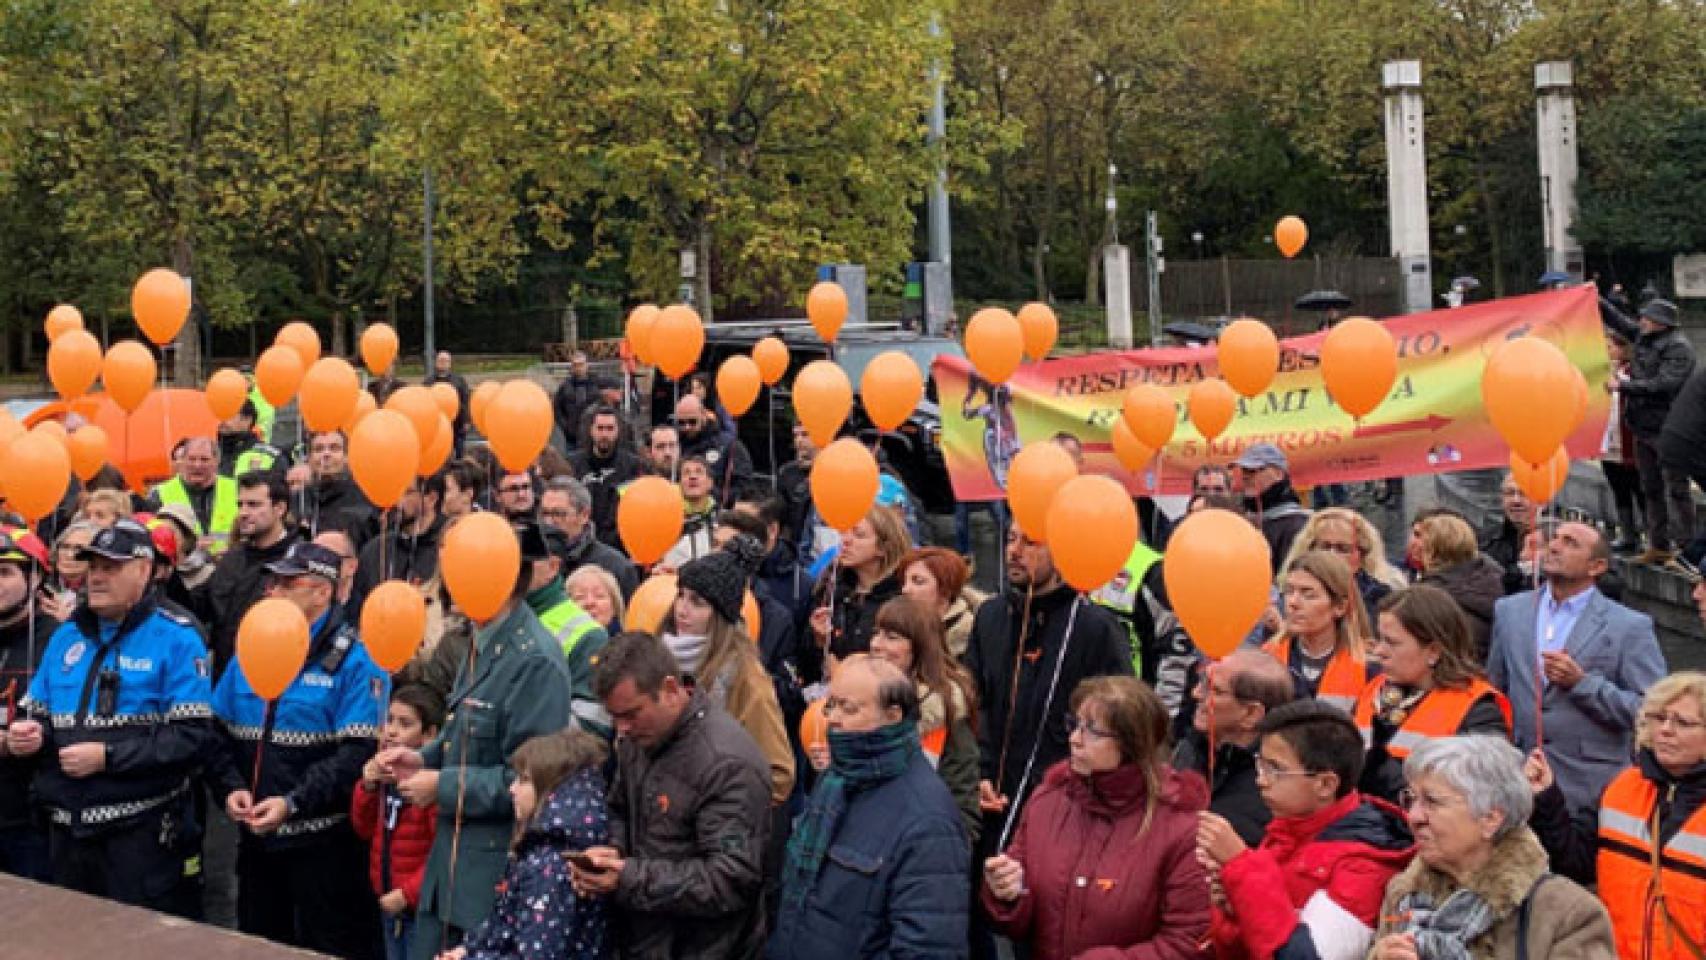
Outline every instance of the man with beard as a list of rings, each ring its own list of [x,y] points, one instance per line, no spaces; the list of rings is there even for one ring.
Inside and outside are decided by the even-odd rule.
[[[496,487],[495,507],[505,518],[514,523],[533,519],[536,507],[536,500],[534,482],[530,474],[526,472],[502,474]]]
[[[439,548],[445,522],[439,511],[445,486],[445,475],[442,470],[406,490],[398,503],[398,516],[394,519],[395,527],[380,538],[375,538],[361,548],[353,595],[363,599],[384,580],[402,580],[417,586],[432,580],[437,574]],[[359,613],[359,598],[355,611]]]
[[[807,521],[813,507],[809,484],[810,471],[818,450],[804,426],[795,424],[792,435],[795,458],[779,467],[776,472],[777,492],[785,506],[783,521],[785,538],[796,544],[801,544],[805,538]]]
[[[591,496],[591,518],[597,540],[614,546],[619,540],[616,525],[616,515],[620,488],[634,480],[642,472],[639,458],[621,442],[621,420],[616,408],[601,404],[593,410],[588,432],[588,442],[570,456],[569,461],[577,479]]]
[[[345,530],[363,542],[377,529],[377,512],[348,473],[347,438],[341,429],[311,434],[309,442],[309,462],[305,470],[301,465],[290,472],[291,488],[295,493],[296,517],[312,536],[327,527]]]
[[[686,458],[696,456],[706,461],[715,488],[718,508],[730,507],[752,484],[753,465],[749,452],[738,438],[725,439],[715,425],[715,415],[709,415],[698,397],[690,394],[680,399],[675,409],[674,420],[681,442],[681,457]]]
[[[289,494],[276,472],[255,471],[238,478],[237,542],[219,561],[211,578],[196,595],[196,614],[210,628],[216,677],[224,671],[232,658],[240,621],[254,603],[264,596],[267,577],[266,565],[281,559],[296,538],[285,524]]]
[[[676,427],[665,424],[652,426],[648,436],[647,455],[647,465],[651,473],[674,482],[677,480],[682,448],[680,434]]]
[[[0,531],[0,729],[12,723],[15,703],[21,699],[59,622],[37,610],[32,613],[31,605],[36,602],[49,556],[45,546],[35,535],[22,530]],[[0,737],[0,872],[46,882],[50,869],[47,833],[34,814],[30,800],[30,785],[40,758],[11,757]]]
[[[219,476],[219,448],[210,437],[190,437],[181,441],[173,458],[177,473],[173,478],[155,487],[148,500],[149,512],[158,512],[163,506],[182,503],[192,509],[197,525],[194,532],[203,548],[215,558],[228,548],[233,524],[237,511],[237,484],[232,478]]]
[[[577,350],[571,357],[569,374],[558,387],[553,397],[554,420],[563,440],[563,448],[567,453],[575,450],[583,443],[580,434],[583,413],[588,407],[598,403],[599,386],[597,380],[590,373],[588,359],[585,353]]]

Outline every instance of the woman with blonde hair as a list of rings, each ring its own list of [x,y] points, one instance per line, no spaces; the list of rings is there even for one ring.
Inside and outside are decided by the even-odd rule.
[[[1497,562],[1481,553],[1475,532],[1468,522],[1454,514],[1440,513],[1416,522],[1414,533],[1421,573],[1416,582],[1440,588],[1453,598],[1469,619],[1474,643],[1473,656],[1477,663],[1486,664],[1494,606],[1504,594],[1504,570]]]
[[[1299,698],[1319,698],[1349,713],[1377,668],[1369,663],[1366,653],[1367,643],[1373,632],[1351,569],[1338,553],[1316,550],[1303,554],[1290,564],[1283,578],[1283,623],[1281,631],[1262,648],[1290,669]]]
[[[1311,550],[1324,550],[1339,554],[1351,568],[1366,609],[1372,612],[1386,595],[1407,585],[1405,575],[1387,560],[1383,540],[1377,528],[1362,515],[1348,508],[1334,507],[1315,512],[1297,536],[1281,570],[1286,572],[1299,557]]]
[[[860,521],[842,534],[840,551],[835,565],[821,577],[814,591],[809,625],[818,647],[831,657],[842,658],[852,653],[867,652],[878,608],[901,592],[900,565],[912,545],[902,513],[894,508],[878,504]]]
[[[614,575],[595,564],[587,564],[575,569],[565,580],[565,588],[571,599],[604,628],[609,636],[614,636],[621,632],[625,613],[625,601],[619,584]]]
[[[1071,697],[1069,758],[1052,767],[1022,812],[1015,837],[1003,853],[985,861],[981,900],[997,931],[1028,945],[1035,960],[1099,956],[1141,956],[1158,960],[1196,959],[1210,920],[1209,884],[1196,854],[1197,815],[1207,807],[1208,789],[1198,775],[1171,769],[1167,713],[1156,693],[1136,678],[1109,676],[1083,680]]]

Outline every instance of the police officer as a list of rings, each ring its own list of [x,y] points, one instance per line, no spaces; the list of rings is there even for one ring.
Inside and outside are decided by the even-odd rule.
[[[388,678],[371,659],[335,598],[340,569],[339,557],[326,547],[300,541],[265,569],[272,575],[269,595],[288,599],[310,623],[310,646],[301,672],[275,703],[264,701],[251,690],[240,668],[225,670],[214,692],[213,705],[221,732],[221,747],[209,770],[228,815],[243,829],[237,859],[239,928],[249,934],[346,958],[375,957],[378,909],[366,880],[366,851],[348,825],[348,804],[364,763],[376,751],[378,730],[388,698]]]
[[[60,623],[39,610],[41,591],[48,555],[45,545],[32,533],[16,529],[0,531],[0,728],[11,723],[16,703],[21,700],[51,636]],[[0,871],[40,881],[50,878],[46,830],[33,814],[30,802],[30,785],[41,757],[9,757],[4,738],[0,738]]]
[[[49,815],[53,881],[70,889],[193,918],[199,911],[199,835],[191,802],[191,774],[219,743],[211,717],[208,652],[194,620],[178,611],[159,605],[151,588],[154,551],[148,530],[126,518],[97,534],[78,556],[89,561],[86,602],[54,633],[21,709],[26,718],[10,724],[7,748],[13,756],[43,756],[34,786]]]
[[[239,412],[230,419],[222,422],[218,430],[221,476],[236,478],[252,470],[286,470],[289,465],[289,457],[279,448],[263,439],[257,432],[257,407],[252,399],[246,399]]]

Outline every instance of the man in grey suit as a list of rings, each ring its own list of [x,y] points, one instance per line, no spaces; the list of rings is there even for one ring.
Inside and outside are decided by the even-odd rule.
[[[1610,546],[1594,527],[1574,522],[1560,524],[1539,559],[1546,582],[1542,588],[1503,598],[1495,606],[1488,666],[1489,682],[1507,694],[1514,714],[1516,744],[1527,752],[1537,745],[1536,693],[1540,693],[1539,737],[1571,809],[1595,807],[1604,788],[1631,760],[1632,735],[1641,700],[1648,687],[1667,673],[1650,618],[1606,598],[1594,585],[1610,564]]]

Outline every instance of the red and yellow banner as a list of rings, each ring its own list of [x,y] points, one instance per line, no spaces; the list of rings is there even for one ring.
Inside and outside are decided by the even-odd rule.
[[[1193,383],[1219,375],[1213,347],[1109,352],[1052,360],[1023,367],[1006,385],[992,390],[960,357],[938,356],[933,368],[940,404],[945,455],[957,499],[972,501],[1002,498],[1007,464],[1024,444],[1066,432],[1084,443],[1087,471],[1113,475],[1135,493],[1186,493],[1194,470],[1207,463],[1227,464],[1254,442],[1273,442],[1287,453],[1295,481],[1303,486],[1508,465],[1509,449],[1491,426],[1482,404],[1481,379],[1488,357],[1505,340],[1529,334],[1551,340],[1581,369],[1591,387],[1587,417],[1566,445],[1571,458],[1592,458],[1600,452],[1610,401],[1605,389],[1609,363],[1593,288],[1585,286],[1384,320],[1398,345],[1398,378],[1388,399],[1360,423],[1334,404],[1324,384],[1318,353],[1324,332],[1282,341],[1280,372],[1265,394],[1241,402],[1234,423],[1215,441],[1207,444],[1186,415],[1185,396]],[[1114,458],[1109,437],[1127,389],[1144,381],[1167,388],[1178,403],[1180,419],[1170,446],[1137,477]],[[1569,403],[1570,397],[1534,397],[1535,403]]]

